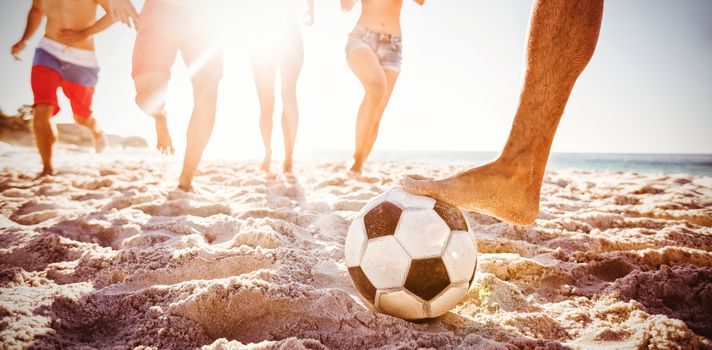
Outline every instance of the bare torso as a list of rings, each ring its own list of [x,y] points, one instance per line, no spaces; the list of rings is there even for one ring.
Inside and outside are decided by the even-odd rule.
[[[373,31],[397,35],[401,35],[400,16],[403,0],[362,0],[362,12],[357,25],[367,28]]]
[[[89,50],[94,50],[94,42],[92,37],[73,43],[68,43],[62,40],[60,33],[62,29],[67,29],[80,30],[92,26],[96,21],[97,8],[98,4],[96,0],[42,0],[42,10],[47,19],[45,31],[45,37],[62,43],[69,46]]]

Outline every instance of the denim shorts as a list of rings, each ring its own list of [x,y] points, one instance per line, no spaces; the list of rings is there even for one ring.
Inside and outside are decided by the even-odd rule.
[[[357,48],[369,48],[377,57],[381,65],[384,69],[399,72],[402,58],[402,41],[400,36],[375,32],[363,27],[357,26],[349,35],[347,44],[345,50],[347,55],[353,50]]]

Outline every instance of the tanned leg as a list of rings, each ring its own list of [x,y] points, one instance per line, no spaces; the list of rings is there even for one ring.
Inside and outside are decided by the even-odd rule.
[[[276,70],[277,67],[275,62],[260,59],[260,61],[253,59],[252,64],[252,69],[258,96],[260,107],[260,129],[265,152],[264,158],[260,168],[269,173],[272,152],[271,147],[271,137],[273,128],[274,94],[274,89]]]
[[[526,67],[516,113],[508,140],[499,157],[490,163],[470,169],[452,177],[437,181],[419,179],[411,177],[403,179],[402,184],[408,191],[429,196],[444,202],[469,210],[485,213],[514,224],[525,225],[532,224],[538,215],[540,190],[551,145],[560,119],[577,78],[587,65],[595,50],[602,18],[603,0],[581,1],[553,0],[540,0],[535,3],[529,28],[525,63]]]
[[[213,71],[213,67],[206,65],[206,68],[198,72],[192,79],[194,99],[195,103],[187,133],[187,143],[182,172],[179,181],[179,188],[185,191],[193,192],[192,181],[203,153],[204,149],[208,142],[212,132],[215,120],[219,78]]]
[[[88,117],[84,117],[74,114],[74,119],[76,123],[85,127],[91,131],[93,136],[94,141],[94,145],[96,153],[102,153],[107,146],[108,142],[105,135],[99,127],[96,119],[92,116]]]
[[[372,126],[372,128],[368,136],[368,140],[364,148],[364,159],[369,156],[375,143],[378,133],[381,120],[386,107],[388,103],[390,98],[399,73],[391,70],[384,70],[387,81],[385,94],[377,111],[375,122]]]
[[[293,169],[293,154],[298,126],[299,116],[299,112],[297,100],[297,83],[302,66],[303,58],[301,51],[293,53],[290,57],[286,57],[280,66],[282,90],[283,110],[281,124],[283,133],[285,150],[285,157],[283,167],[284,173],[291,173]]]
[[[33,130],[37,147],[41,157],[43,165],[43,170],[36,178],[54,174],[54,170],[52,166],[53,151],[53,147],[57,137],[57,132],[55,127],[50,121],[54,107],[51,105],[43,104],[39,104],[34,107],[33,124]]]
[[[167,115],[165,111],[165,97],[167,84],[170,77],[169,74],[161,72],[149,72],[135,76],[134,81],[136,89],[136,104],[147,114],[154,117],[157,137],[157,149],[164,154],[172,154],[175,150],[173,146],[167,123]]]
[[[351,168],[351,171],[360,172],[367,155],[367,147],[373,130],[378,118],[380,106],[385,96],[387,87],[387,80],[386,75],[379,62],[375,54],[369,48],[356,48],[351,51],[347,58],[349,65],[351,69],[363,85],[365,92],[357,117],[354,159],[354,163]]]

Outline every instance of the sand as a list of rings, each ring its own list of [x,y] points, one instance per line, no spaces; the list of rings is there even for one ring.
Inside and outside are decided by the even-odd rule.
[[[32,149],[0,144],[0,340],[5,348],[102,348],[305,349],[410,348],[475,349],[557,348],[712,349],[712,178],[703,177],[567,170],[547,174],[542,191],[542,209],[539,219],[531,227],[516,227],[476,213],[465,215],[478,236],[479,256],[476,285],[463,302],[441,318],[413,323],[366,309],[350,282],[343,258],[344,237],[351,219],[368,200],[394,185],[406,173],[440,176],[456,171],[460,166],[387,163],[367,164],[365,175],[357,178],[346,176],[346,163],[298,162],[294,179],[262,174],[258,162],[204,161],[196,179],[201,196],[174,190],[180,158],[137,157],[118,152],[99,156],[71,149],[58,150],[59,175],[32,181],[39,160]]]

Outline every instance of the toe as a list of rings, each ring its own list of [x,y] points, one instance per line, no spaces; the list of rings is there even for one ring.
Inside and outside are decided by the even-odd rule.
[[[416,175],[409,175],[400,180],[400,184],[405,190],[414,194],[430,196],[435,192],[436,182],[432,180]]]

